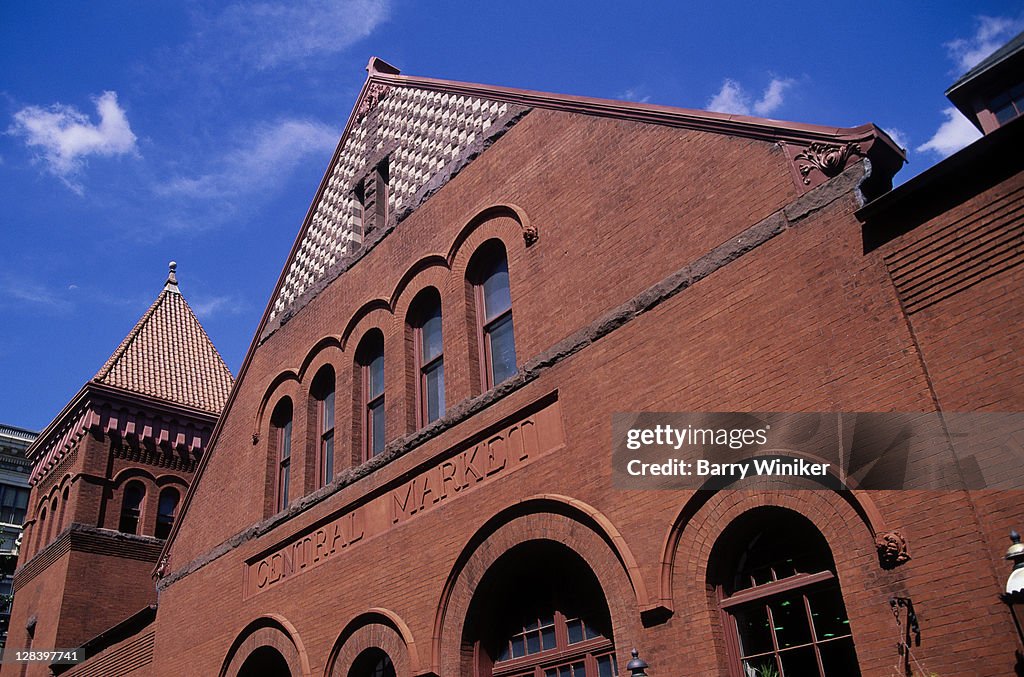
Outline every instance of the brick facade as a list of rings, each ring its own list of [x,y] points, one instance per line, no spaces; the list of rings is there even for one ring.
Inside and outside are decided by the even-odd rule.
[[[858,151],[839,167],[802,171],[792,146],[803,139],[806,156],[826,132],[798,125],[766,131],[762,121],[535,96],[494,90],[489,95],[528,109],[487,148],[444,177],[414,211],[395,215],[346,258],[299,288],[279,285],[170,538],[158,591],[152,658],[145,675],[350,675],[369,650],[386,653],[397,676],[490,675],[490,635],[514,577],[558,572],[557,595],[586,590],[622,675],[635,645],[656,675],[739,675],[733,629],[721,608],[715,563],[728,528],[750,514],[800,519],[824,539],[845,607],[861,675],[896,675],[909,660],[895,649],[902,632],[888,600],[911,598],[923,633],[913,659],[935,674],[1010,674],[1019,644],[1008,608],[998,598],[1008,568],[999,560],[1008,527],[1024,523],[1024,508],[1009,492],[809,491],[759,479],[717,492],[615,489],[610,464],[611,414],[626,411],[1022,411],[1019,288],[1021,170],[987,176],[934,218],[858,209],[890,179],[900,157],[877,129],[858,128]],[[487,391],[480,376],[481,334],[469,272],[472,255],[496,240],[506,251],[518,373]],[[439,420],[416,430],[416,372],[409,323],[411,301],[428,286],[441,297],[447,411]],[[386,449],[364,463],[356,347],[372,329],[384,334]],[[316,469],[323,420],[310,390],[314,379],[328,365],[334,372],[334,480],[321,488]],[[285,396],[292,402],[290,504],[278,513],[274,499],[279,459],[271,413]],[[892,531],[905,538],[910,559],[893,565],[879,559],[877,541]],[[428,87],[448,86],[371,71],[363,102],[375,83]],[[992,247],[956,237],[977,228]],[[311,269],[292,255],[284,272]],[[370,104],[354,123],[373,123]]]

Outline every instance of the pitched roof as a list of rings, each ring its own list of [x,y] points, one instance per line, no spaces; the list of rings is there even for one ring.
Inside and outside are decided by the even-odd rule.
[[[857,144],[865,152],[882,133],[872,124],[847,129],[656,105],[617,101],[401,75],[398,69],[373,56],[367,66],[368,76],[301,229],[269,305],[266,321],[285,319],[332,279],[332,271],[362,243],[362,233],[357,185],[374,165],[388,158],[389,184],[387,213],[400,219],[426,199],[439,177],[454,173],[460,156],[482,152],[490,140],[530,109],[541,108],[601,116],[807,146],[812,143]],[[898,167],[904,157],[894,144],[886,140],[899,157]]]
[[[231,373],[179,290],[173,262],[167,283],[154,302],[91,381],[123,390],[218,414],[225,404],[233,382]]]
[[[946,91],[947,98],[953,92],[965,84],[1009,58],[1024,48],[1024,32],[1021,32],[965,73],[952,85]]]

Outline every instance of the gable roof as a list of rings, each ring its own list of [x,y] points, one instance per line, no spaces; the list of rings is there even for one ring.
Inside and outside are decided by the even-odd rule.
[[[233,382],[231,373],[178,288],[173,261],[167,283],[154,302],[92,379],[95,383],[216,414],[224,407]]]
[[[356,220],[359,208],[354,183],[390,153],[409,167],[388,166],[395,187],[389,196],[388,210],[399,222],[440,187],[438,181],[459,171],[458,157],[485,151],[488,145],[479,141],[501,125],[508,125],[535,107],[777,142],[785,146],[795,179],[804,191],[814,186],[799,162],[802,155],[821,155],[809,162],[819,168],[831,160],[823,157],[835,150],[851,151],[872,161],[874,194],[891,189],[891,178],[905,161],[905,152],[881,129],[870,123],[851,128],[814,125],[658,105],[547,93],[504,87],[401,75],[399,69],[373,56],[366,67],[368,74],[331,160],[309,208],[241,366],[237,381],[242,382],[255,352],[263,340],[343,270],[344,258],[362,243]],[[167,560],[236,395],[233,389],[209,440],[208,453],[201,458],[160,556],[163,563]]]
[[[362,243],[361,206],[357,197],[357,184],[379,163],[387,157],[390,186],[387,211],[398,222],[429,196],[430,190],[463,155],[535,107],[656,124],[790,144],[793,148],[791,159],[812,144],[859,145],[862,156],[873,146],[889,146],[890,151],[879,169],[884,174],[893,163],[892,174],[903,163],[903,152],[878,128],[870,123],[853,128],[830,127],[658,105],[591,98],[404,75],[396,68],[373,56],[367,66],[368,76],[270,300],[265,331],[261,325],[261,341],[335,277],[341,261]]]

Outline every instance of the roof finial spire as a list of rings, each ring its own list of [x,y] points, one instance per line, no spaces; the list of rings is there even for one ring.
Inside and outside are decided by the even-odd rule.
[[[176,276],[176,270],[177,264],[174,260],[169,263],[169,271],[164,290],[176,293],[180,293]]]

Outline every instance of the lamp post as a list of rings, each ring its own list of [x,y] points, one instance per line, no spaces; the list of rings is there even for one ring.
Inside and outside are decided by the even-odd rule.
[[[626,668],[630,671],[629,677],[648,677],[646,670],[649,666],[643,659],[639,658],[638,651],[635,647],[631,650],[632,659],[627,664]]]
[[[1024,603],[1024,546],[1021,542],[1021,535],[1014,530],[1010,533],[1011,544],[1006,553],[1005,558],[1015,564],[1007,580],[1005,591],[1000,597],[1002,601],[1008,605],[1022,646],[1024,646],[1024,633],[1016,612],[1016,605]],[[1022,656],[1018,649],[1018,661]]]

